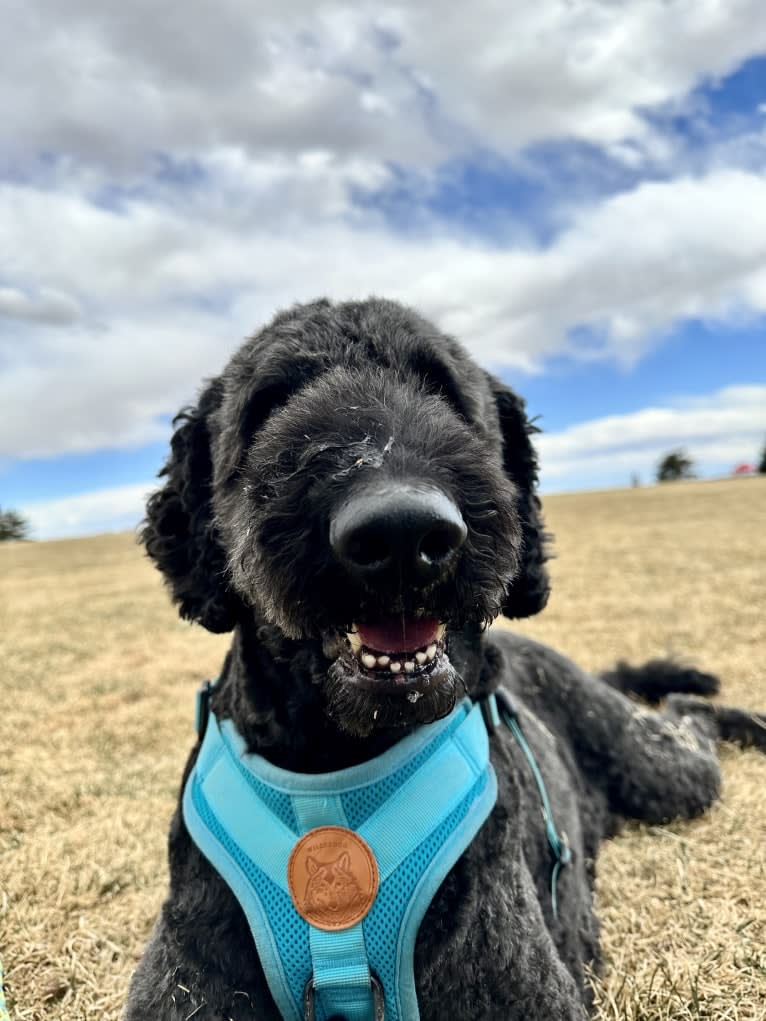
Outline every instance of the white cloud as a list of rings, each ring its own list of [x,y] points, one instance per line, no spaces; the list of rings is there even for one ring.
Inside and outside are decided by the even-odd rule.
[[[148,482],[108,489],[82,493],[54,500],[34,502],[20,507],[20,512],[30,523],[32,537],[38,539],[65,538],[135,528],[143,517],[148,494],[156,488],[156,483]]]
[[[86,0],[68,0],[52,9],[44,0],[12,0],[4,9],[4,29],[14,44],[4,51],[5,86],[0,95],[0,119],[16,152],[63,151],[126,171],[155,151],[201,152],[223,145],[243,145],[252,156],[324,148],[334,153],[423,164],[475,143],[507,153],[551,137],[574,137],[617,148],[628,138],[649,151],[656,143],[641,112],[647,107],[680,99],[703,78],[717,78],[766,48],[766,25],[759,0],[636,0],[628,5],[599,0],[517,0],[511,6],[491,0],[475,0],[463,16],[446,16],[437,0],[421,4],[290,0],[278,5],[261,0],[200,0],[181,9],[138,0],[126,6]]]
[[[38,457],[103,449],[134,448],[169,437],[167,418],[195,397],[204,377],[216,373],[238,342],[236,336],[229,336],[219,320],[203,314],[188,316],[181,310],[175,314],[161,313],[154,317],[115,321],[109,326],[80,326],[63,331],[37,329],[18,343],[19,335],[0,342],[0,356],[7,362],[0,377],[0,458]]]
[[[114,213],[75,195],[43,192],[21,185],[0,185],[0,260],[17,288],[33,278],[39,291],[66,295],[82,316],[65,330],[41,324],[0,328],[0,355],[6,363],[0,381],[0,455],[27,456],[139,444],[165,434],[161,419],[194,395],[203,376],[217,373],[237,344],[281,307],[324,294],[341,299],[379,293],[411,303],[463,340],[483,363],[537,372],[553,354],[633,363],[679,321],[690,316],[731,323],[766,310],[766,175],[723,170],[704,177],[649,183],[581,212],[549,247],[501,248],[433,230],[406,239],[390,233],[374,218],[297,214],[291,231],[257,223],[258,215],[225,186],[210,199],[221,207],[214,217],[208,207],[182,214],[175,209],[138,199]]]
[[[546,489],[581,488],[585,485],[604,485],[625,484],[635,472],[645,481],[653,479],[657,461],[670,450],[683,447],[703,475],[727,473],[739,462],[756,462],[766,434],[766,385],[740,385],[726,387],[707,395],[678,399],[664,406],[646,408],[630,414],[610,416],[580,423],[557,433],[543,433],[535,439],[541,461],[541,475]]]
[[[630,4],[553,0],[547,3],[481,4],[472,7],[472,18],[434,18],[434,9],[415,5],[400,8],[391,19],[403,36],[401,57],[424,70],[452,119],[501,152],[531,141],[570,136],[609,146],[630,138],[651,150],[659,143],[641,116],[644,109],[680,99],[702,78],[713,79],[736,67],[747,55],[762,52],[766,44],[766,30],[757,1],[722,2],[718,0],[639,0]]]
[[[43,288],[37,295],[31,296],[15,288],[0,287],[0,317],[52,324],[65,324],[73,321],[79,316],[80,310],[76,301],[66,295]]]
[[[138,0],[124,10],[87,0],[72,0],[59,9],[59,23],[53,22],[45,0],[15,3],[4,24],[17,43],[5,56],[6,82],[19,85],[2,90],[0,117],[17,152],[62,151],[121,170],[131,170],[156,151],[199,152],[225,144],[243,144],[251,154],[292,153],[315,148],[330,148],[333,152],[391,158],[405,154],[433,157],[438,148],[418,117],[387,120],[376,107],[361,101],[368,88],[361,79],[373,77],[400,112],[417,100],[406,78],[378,49],[372,29],[374,19],[365,5],[290,3],[277,8],[266,2],[200,0],[182,11]],[[66,95],[66,104],[50,103],[52,95]]]

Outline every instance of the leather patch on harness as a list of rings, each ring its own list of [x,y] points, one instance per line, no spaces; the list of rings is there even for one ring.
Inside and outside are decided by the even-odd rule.
[[[314,927],[328,931],[343,930],[354,925],[366,916],[375,900],[379,884],[379,872],[373,852],[364,840],[351,830],[336,826],[322,826],[309,831],[298,842],[291,853],[288,865],[288,883],[293,902],[299,914]]]

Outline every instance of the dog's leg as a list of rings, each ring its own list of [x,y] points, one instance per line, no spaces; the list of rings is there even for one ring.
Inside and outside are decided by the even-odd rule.
[[[195,1018],[212,1018],[213,1014],[207,1012],[207,998],[203,985],[205,980],[202,974],[189,967],[161,916],[157,923],[149,943],[131,981],[128,999],[121,1021],[181,1021],[193,1013]]]
[[[579,707],[567,722],[575,755],[593,783],[606,785],[611,810],[619,815],[657,823],[666,822],[676,817],[693,817],[702,813],[720,794],[720,775],[716,746],[718,741],[727,740],[766,751],[766,716],[716,705],[703,699],[671,693],[660,712],[644,708],[589,676],[582,673],[576,690]]]
[[[687,714],[670,705],[661,713],[639,705],[596,676],[586,673],[571,661],[547,647],[520,636],[497,635],[508,657],[508,682],[544,721],[551,731],[564,741],[590,784],[605,791],[610,810],[620,817],[632,817],[656,823],[666,822],[675,817],[692,817],[700,814],[719,796],[720,782],[716,745],[719,734],[714,711]]]
[[[707,716],[713,719],[718,739],[736,744],[744,748],[752,747],[766,753],[766,714],[752,712],[734,707],[716,705],[697,698],[680,695],[670,695],[667,701],[666,710],[668,714],[678,718]]]
[[[693,817],[699,815],[720,795],[720,772],[717,759],[716,743],[718,731],[713,708],[709,703],[698,701],[699,711],[692,714],[683,711],[672,697],[662,712],[643,709],[628,702],[626,721],[617,743],[620,753],[610,795],[611,807],[619,814],[658,823],[666,822],[676,817]]]
[[[766,714],[755,713],[733,707],[712,705],[690,695],[710,697],[719,693],[720,683],[716,676],[666,659],[655,659],[636,667],[621,660],[614,669],[600,674],[601,680],[614,688],[627,694],[635,694],[650,705],[657,705],[667,697],[667,713],[672,717],[714,715],[719,740],[766,751]]]
[[[128,998],[121,1021],[180,1021],[180,999],[187,1000],[187,1015],[189,1011],[187,996],[194,995],[185,981],[186,976],[181,974],[181,963],[175,960],[172,951],[172,944],[162,915],[158,920],[149,943],[131,980]],[[175,990],[179,983],[184,988]],[[182,995],[176,996],[175,991]]]
[[[506,937],[506,953],[510,952],[509,968],[506,982],[493,993],[494,1007],[485,1015],[488,1019],[501,1017],[521,1021],[531,1018],[544,1018],[550,1021],[585,1021],[587,1013],[582,997],[582,993],[573,977],[562,962],[542,914],[538,892],[526,862],[520,861],[514,871],[514,883],[510,893],[513,903],[514,932]]]
[[[505,845],[493,880],[487,879],[485,851],[473,858],[467,889],[462,889],[460,917],[453,919],[446,915],[438,919],[438,929],[448,934],[446,946],[435,956],[429,921],[437,921],[432,908],[417,943],[415,965],[422,1021],[442,1021],[450,1017],[480,1021],[585,1021],[587,992],[565,964],[544,918],[539,892],[520,845],[512,849]]]
[[[161,915],[143,956],[132,978],[127,1002],[121,1021],[187,1021],[191,1018],[197,1021],[276,1021],[280,1016],[274,1007],[255,1004],[245,982],[235,985],[223,977],[215,963],[221,949],[229,946],[230,935],[223,926],[219,932],[211,931],[208,960],[192,962]]]

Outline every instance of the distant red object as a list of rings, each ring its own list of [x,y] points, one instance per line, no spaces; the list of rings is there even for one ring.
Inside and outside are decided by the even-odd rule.
[[[756,470],[755,466],[751,464],[742,462],[736,465],[731,474],[737,475],[750,474],[754,474]]]

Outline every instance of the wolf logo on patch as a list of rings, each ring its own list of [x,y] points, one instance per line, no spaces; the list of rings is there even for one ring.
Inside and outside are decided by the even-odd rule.
[[[306,865],[310,876],[304,899],[305,910],[328,925],[332,925],[336,919],[355,913],[364,900],[364,896],[351,870],[349,852],[343,852],[335,861],[325,864],[321,864],[311,857],[307,858]]]
[[[375,900],[379,882],[378,868],[372,851],[363,839],[351,830],[334,826],[323,826],[310,831],[297,843],[290,857],[288,868],[288,883],[293,902],[299,914],[314,927],[329,931],[350,928],[366,916]]]

